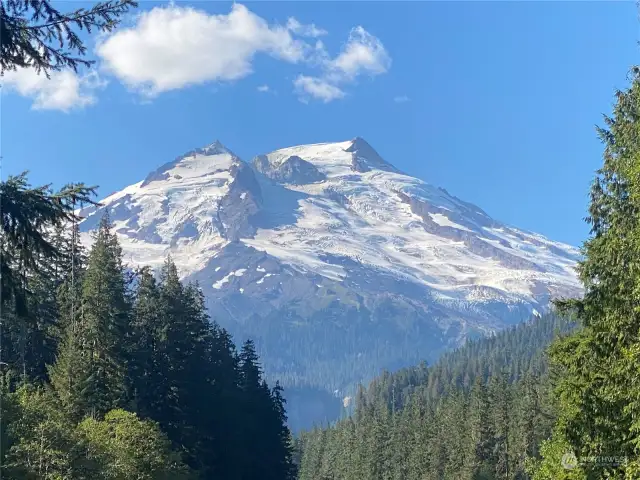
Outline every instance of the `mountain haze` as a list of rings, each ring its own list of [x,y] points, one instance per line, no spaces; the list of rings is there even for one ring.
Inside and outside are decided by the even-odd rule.
[[[376,374],[382,368],[395,368],[435,358],[445,349],[458,345],[468,338],[490,333],[528,317],[532,312],[546,310],[552,297],[580,295],[580,286],[573,268],[580,254],[576,248],[498,222],[478,207],[397,169],[361,138],[343,142],[296,146],[260,155],[247,164],[219,142],[186,153],[149,174],[145,179],[103,199],[102,206],[81,210],[83,239],[96,227],[103,209],[108,208],[129,264],[159,266],[170,253],[185,280],[199,281],[212,317],[237,337],[254,337],[268,376],[282,379],[285,386],[310,387],[340,394],[348,386]]]

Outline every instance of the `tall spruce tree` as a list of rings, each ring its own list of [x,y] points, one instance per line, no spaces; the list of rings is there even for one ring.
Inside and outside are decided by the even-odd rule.
[[[242,421],[242,440],[245,447],[245,460],[241,478],[245,480],[268,480],[291,479],[295,478],[295,471],[292,458],[292,446],[285,423],[284,400],[278,385],[271,391],[262,377],[262,373],[255,347],[251,340],[247,340],[243,345],[239,356],[240,360],[240,400],[241,410],[239,414]]]
[[[473,453],[471,464],[473,473],[471,479],[480,479],[489,478],[493,469],[495,445],[494,440],[493,424],[490,417],[491,407],[487,388],[483,381],[478,378],[471,392],[470,399],[470,425],[471,427],[470,436]]]
[[[631,70],[631,85],[626,90],[617,92],[617,101],[612,116],[605,118],[606,127],[598,130],[604,145],[604,163],[592,185],[588,222],[591,226],[591,237],[583,246],[584,259],[579,265],[579,276],[586,290],[583,299],[560,302],[559,307],[574,312],[582,328],[553,346],[551,357],[558,374],[555,390],[559,406],[559,417],[554,437],[555,446],[566,445],[578,457],[613,457],[630,459],[628,464],[618,465],[613,462],[589,462],[584,465],[584,478],[600,478],[631,479],[640,474],[640,464],[636,458],[640,449],[640,378],[637,374],[640,363],[640,305],[638,301],[640,285],[640,67]],[[558,450],[552,445],[547,445],[545,450],[551,454]],[[540,471],[553,472],[552,466],[542,465]],[[556,461],[552,454],[547,462]]]
[[[511,468],[512,459],[511,432],[511,409],[512,403],[511,392],[508,386],[508,379],[509,373],[505,371],[493,378],[489,386],[489,392],[491,407],[493,415],[494,449],[494,455],[495,477],[498,480],[509,480],[513,477],[513,472]]]
[[[51,370],[51,381],[69,413],[77,419],[88,415],[97,418],[114,408],[126,406],[130,395],[129,374],[129,337],[131,306],[122,260],[122,254],[116,235],[112,232],[109,217],[106,213],[102,219],[89,255],[87,267],[83,277],[79,322],[68,322],[65,337],[58,360]]]
[[[131,360],[132,395],[136,409],[143,418],[162,419],[165,400],[169,396],[170,390],[167,374],[169,369],[167,356],[165,351],[167,340],[163,320],[163,312],[159,287],[150,269],[145,267],[138,272],[138,278],[132,315],[131,330],[132,343]]]
[[[198,458],[197,451],[200,437],[199,428],[205,414],[202,398],[208,396],[208,379],[204,372],[207,368],[206,348],[207,326],[203,321],[201,313],[186,293],[185,288],[180,281],[175,263],[168,257],[161,273],[160,300],[163,315],[161,328],[162,344],[161,348],[165,359],[167,369],[164,373],[168,382],[168,388],[161,417],[156,419],[167,433],[172,441],[184,446],[191,466],[197,467]]]

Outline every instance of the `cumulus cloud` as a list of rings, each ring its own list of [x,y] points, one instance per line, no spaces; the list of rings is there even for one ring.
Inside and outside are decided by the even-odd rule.
[[[300,36],[311,37],[313,38],[329,34],[326,30],[319,28],[314,24],[305,25],[300,23],[299,21],[292,17],[289,17],[287,24],[287,28],[292,32]]]
[[[391,65],[391,58],[380,40],[368,32],[363,27],[359,26],[351,30],[348,40],[341,51],[335,58],[331,58],[322,42],[317,41],[313,53],[313,59],[323,70],[322,76],[316,77],[299,76],[294,81],[295,90],[300,94],[313,97],[326,103],[338,99],[342,98],[346,95],[340,86],[356,82],[357,78],[362,75],[376,76],[387,72]],[[306,96],[300,98],[306,100]]]
[[[234,4],[229,14],[212,15],[190,7],[174,6],[157,7],[140,15],[132,27],[115,32],[98,46],[97,51],[104,68],[130,87],[152,97],[162,92],[214,81],[230,81],[239,79],[252,73],[252,61],[257,54],[265,54],[289,63],[306,65],[320,70],[317,76],[299,75],[294,81],[295,91],[307,98],[316,98],[325,102],[344,97],[343,84],[354,83],[359,75],[375,76],[386,72],[390,66],[391,60],[381,41],[361,27],[354,28],[342,50],[334,59],[329,56],[323,43],[319,40],[311,46],[299,37],[317,38],[328,33],[314,24],[303,24],[291,16],[285,25],[270,24],[241,4]]]
[[[339,99],[345,97],[345,92],[338,87],[330,83],[323,78],[301,75],[299,75],[294,81],[294,86],[296,91],[299,95],[301,100],[307,102],[309,97],[315,98],[327,103],[333,100]]]
[[[328,66],[331,76],[337,76],[337,81],[351,81],[361,74],[367,74],[374,76],[386,73],[390,67],[391,63],[391,59],[381,41],[369,33],[363,27],[359,26],[351,31],[348,41],[340,54],[333,60],[329,62]]]
[[[354,27],[342,49],[335,57],[329,54],[324,44],[317,38],[328,33],[314,24],[303,24],[291,16],[285,24],[272,24],[240,4],[234,4],[227,14],[213,15],[195,8],[171,3],[165,6],[157,6],[138,15],[130,26],[99,37],[95,52],[102,76],[113,76],[132,90],[143,94],[148,100],[164,92],[200,84],[238,80],[252,73],[254,58],[259,55],[265,55],[286,63],[304,65],[304,70],[293,80],[294,90],[302,100],[318,99],[324,103],[346,97],[345,87],[354,84],[361,75],[374,76],[386,73],[392,61],[381,41],[361,27]],[[78,75],[71,71],[54,72],[50,79],[38,75],[32,70],[22,70],[8,73],[2,81],[6,88],[33,99],[33,109],[55,109],[67,111],[96,103],[95,90],[104,84],[95,73],[87,76]],[[273,92],[267,84],[257,87],[260,92]]]
[[[395,97],[394,98],[394,102],[399,103],[405,103],[409,101],[410,100],[408,96],[404,95],[400,95]]]
[[[241,4],[234,4],[230,13],[226,15],[210,15],[194,8],[171,5],[167,7],[156,7],[140,16],[134,26],[117,31],[98,46],[97,53],[106,69],[127,85],[152,96],[162,92],[212,81],[229,81],[244,77],[252,72],[252,60],[257,53],[264,53],[286,62],[297,63],[305,59],[308,45],[292,36],[291,31],[285,26],[271,25]]]
[[[74,109],[80,109],[93,104],[97,101],[94,94],[96,89],[104,87],[106,83],[94,72],[81,76],[71,70],[53,71],[48,79],[43,73],[38,74],[33,68],[22,68],[15,71],[6,71],[1,81],[3,86],[10,91],[14,91],[33,100],[32,108],[38,110],[57,110],[68,112]]]

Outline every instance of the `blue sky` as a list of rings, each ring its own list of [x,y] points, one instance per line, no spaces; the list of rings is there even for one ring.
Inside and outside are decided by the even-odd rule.
[[[93,72],[63,73],[48,83],[25,72],[7,77],[2,100],[2,132],[3,177],[28,169],[33,184],[79,181],[99,185],[102,197],[141,179],[149,172],[186,151],[218,139],[243,158],[296,144],[346,140],[359,135],[369,141],[388,162],[483,208],[496,219],[579,246],[589,231],[584,223],[590,182],[601,161],[601,147],[593,127],[611,110],[614,90],[625,86],[628,68],[638,61],[638,15],[633,2],[261,2],[238,5],[222,2],[161,4],[143,1],[137,13],[147,12],[143,18],[131,17],[114,36],[88,42],[98,65]]]

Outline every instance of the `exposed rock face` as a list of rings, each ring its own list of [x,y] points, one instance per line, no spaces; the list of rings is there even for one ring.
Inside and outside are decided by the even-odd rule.
[[[251,168],[243,163],[232,164],[230,174],[234,180],[230,185],[227,193],[221,199],[218,210],[218,217],[222,227],[222,235],[226,240],[236,241],[243,237],[249,237],[254,235],[256,230],[250,221],[252,216],[258,212],[262,201],[262,194],[258,183]]]
[[[364,173],[376,169],[397,172],[399,171],[392,165],[383,160],[381,156],[363,139],[357,136],[345,150],[347,152],[351,153],[351,167],[353,171]]]
[[[262,155],[255,158],[253,162],[254,168],[276,182],[300,185],[322,181],[326,178],[310,163],[303,160],[294,154],[277,165],[272,165],[268,160],[266,156]]]

